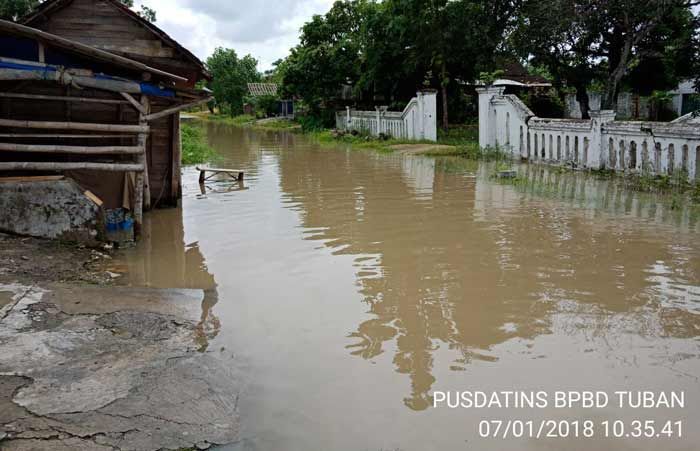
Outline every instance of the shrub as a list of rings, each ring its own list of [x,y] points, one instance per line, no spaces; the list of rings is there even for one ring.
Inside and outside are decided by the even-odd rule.
[[[187,165],[208,162],[215,160],[218,155],[215,150],[208,145],[206,141],[206,135],[204,129],[198,126],[187,124],[182,124],[181,131],[182,155],[182,164]]]

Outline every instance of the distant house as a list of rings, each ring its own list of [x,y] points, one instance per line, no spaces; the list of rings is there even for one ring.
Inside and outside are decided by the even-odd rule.
[[[672,99],[672,106],[675,112],[680,116],[682,116],[695,111],[700,111],[700,92],[696,88],[693,80],[686,80],[679,83],[677,88],[671,91]]]
[[[494,81],[493,86],[501,86],[517,88],[548,88],[553,85],[545,78],[539,75],[530,74],[524,66],[518,62],[514,61],[511,61],[504,64],[500,69],[504,72]]]
[[[247,84],[249,96],[254,98],[258,97],[269,96],[278,98],[276,115],[280,117],[293,118],[294,116],[294,105],[293,100],[287,99],[279,99],[278,92],[278,85],[275,83],[249,83]],[[253,106],[248,104],[244,107],[246,114],[254,114],[254,110]]]
[[[681,81],[675,89],[669,92],[671,99],[662,106],[667,116],[683,116],[689,113],[700,110],[700,94],[696,89],[692,80]],[[630,92],[620,92],[617,99],[617,119],[637,119],[650,120],[659,118],[654,116],[654,111],[658,117],[658,111],[653,110],[651,98]],[[566,118],[581,118],[580,105],[574,94],[568,94],[565,99]],[[602,98],[601,92],[589,92],[589,107],[594,110],[600,109]]]
[[[48,0],[20,24],[0,20],[0,177],[16,177],[55,175],[70,178],[94,195],[106,210],[128,209],[139,226],[142,211],[155,206],[176,205],[181,193],[180,172],[181,149],[179,111],[208,101],[209,93],[193,89],[197,81],[209,77],[201,61],[160,30],[115,0]]]

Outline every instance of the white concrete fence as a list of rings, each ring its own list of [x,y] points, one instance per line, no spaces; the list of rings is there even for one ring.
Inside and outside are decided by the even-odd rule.
[[[336,112],[336,128],[342,130],[354,130],[368,133],[373,136],[382,134],[401,139],[437,141],[436,108],[436,91],[423,91],[417,93],[416,97],[412,98],[402,112],[390,112],[383,108],[378,107],[373,111],[363,111],[353,110],[348,107],[345,111]]]
[[[479,142],[481,147],[497,147],[517,157],[530,161],[553,164],[567,164],[582,168],[606,168],[622,171],[672,175],[684,171],[689,180],[700,180],[700,124],[690,115],[671,122],[615,121],[615,112],[606,110],[590,111],[591,120],[573,119],[550,119],[538,118],[516,95],[504,95],[503,87],[479,88]]]

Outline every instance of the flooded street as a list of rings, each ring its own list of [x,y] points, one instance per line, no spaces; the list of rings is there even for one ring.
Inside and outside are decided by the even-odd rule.
[[[304,136],[286,132],[258,131],[208,123],[208,141],[225,157],[217,166],[245,170],[246,182],[216,181],[202,195],[194,168],[184,169],[182,209],[158,210],[145,217],[143,242],[116,257],[113,270],[126,273],[123,284],[167,288],[201,288],[205,290],[199,333],[201,350],[229,354],[246,383],[240,402],[243,443],[221,449],[270,451],[353,450],[553,450],[557,449],[692,450],[700,441],[697,419],[700,415],[700,214],[696,209],[671,210],[651,197],[627,192],[579,174],[560,174],[531,166],[518,168],[531,181],[526,185],[502,185],[490,179],[492,166],[458,159],[414,157],[319,147]],[[612,390],[685,391],[686,404],[682,409],[493,409],[433,408],[433,391]],[[478,423],[484,419],[575,419],[684,421],[683,437],[565,439],[479,438]]]

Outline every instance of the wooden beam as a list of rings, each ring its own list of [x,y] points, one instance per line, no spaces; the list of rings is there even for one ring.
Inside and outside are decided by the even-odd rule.
[[[147,115],[148,113],[146,109],[136,100],[129,94],[125,92],[120,92],[121,96],[125,98],[128,102],[130,104],[140,113],[143,115]]]
[[[125,100],[111,99],[87,98],[80,97],[60,96],[44,95],[24,94],[4,92],[0,92],[0,98],[9,98],[22,99],[39,100],[60,101],[80,103],[91,103],[114,104],[128,104],[129,102]]]
[[[14,177],[0,177],[0,183],[13,182],[27,182],[48,181],[56,181],[61,180],[65,178],[64,176],[18,176]]]
[[[138,164],[130,163],[102,163],[80,162],[0,162],[0,171],[56,171],[81,170],[109,171],[114,172],[143,172],[143,166]]]
[[[25,134],[21,133],[0,133],[0,138],[25,139],[30,138],[63,139],[131,139],[136,137],[135,135],[113,134],[45,134],[37,133],[33,134],[29,133]]]
[[[9,143],[0,143],[0,151],[31,153],[54,153],[67,154],[90,155],[119,155],[140,154],[143,152],[143,148],[139,146],[79,146],[57,145],[23,144]]]
[[[214,100],[213,96],[208,98],[201,99],[195,102],[184,104],[155,113],[145,116],[146,121],[150,122],[151,121],[159,119],[179,112],[183,110],[195,107],[202,104],[207,103]]]
[[[95,123],[71,122],[55,122],[33,121],[27,121],[4,119],[0,119],[0,126],[19,128],[48,129],[71,130],[96,131],[118,132],[129,133],[149,133],[149,127],[144,125],[99,124]]]

